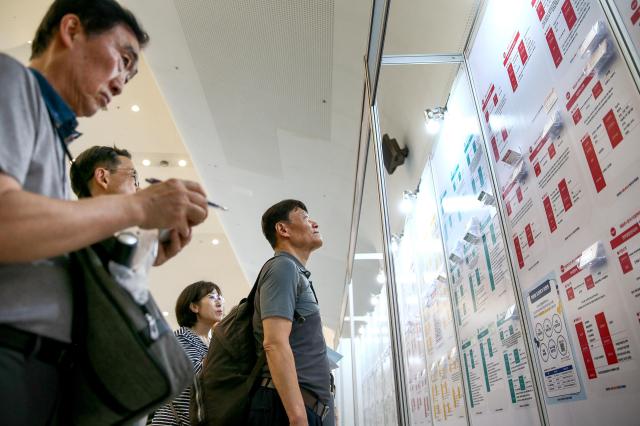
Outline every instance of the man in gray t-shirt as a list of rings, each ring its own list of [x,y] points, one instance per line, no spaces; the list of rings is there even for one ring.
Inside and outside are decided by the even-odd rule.
[[[269,208],[262,217],[263,233],[275,251],[275,258],[267,262],[260,275],[255,301],[253,324],[258,353],[265,352],[267,361],[259,387],[252,398],[249,425],[333,425],[330,371],[317,298],[310,279],[310,272],[304,267],[311,253],[322,246],[322,239],[316,222],[310,219],[305,204],[296,200],[284,200]]]
[[[69,191],[65,155],[66,145],[76,137],[77,116],[91,116],[122,92],[126,83],[136,74],[138,57],[148,38],[133,15],[114,0],[55,0],[43,19],[32,42],[32,54],[29,69],[10,57],[0,54],[0,248],[0,414],[3,425],[34,425],[53,424],[67,377],[62,365],[71,337],[72,307],[72,284],[68,269],[67,253],[93,244],[131,226],[173,229],[171,241],[161,247],[168,259],[190,241],[191,227],[203,222],[207,215],[206,197],[202,189],[197,183],[171,180],[128,195],[113,195],[78,201],[67,201]]]

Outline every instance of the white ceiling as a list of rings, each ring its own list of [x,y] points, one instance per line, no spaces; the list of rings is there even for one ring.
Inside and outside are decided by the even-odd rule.
[[[231,208],[218,216],[247,276],[251,282],[272,251],[260,231],[260,217],[266,208],[284,198],[298,198],[307,203],[311,216],[319,222],[325,243],[324,247],[313,255],[309,264],[321,304],[324,323],[331,328],[337,326],[341,295],[344,286],[363,80],[362,57],[366,45],[370,5],[366,2],[256,2],[250,1],[137,0],[123,2],[139,16],[153,39],[144,54],[173,115],[174,120],[211,197]]]

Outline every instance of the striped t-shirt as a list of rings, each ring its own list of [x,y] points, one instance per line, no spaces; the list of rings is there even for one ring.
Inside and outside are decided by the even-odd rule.
[[[189,417],[189,404],[191,387],[187,387],[177,398],[173,400],[173,406],[180,419],[178,421],[169,403],[159,408],[155,413],[153,418],[152,425],[182,426],[190,424]],[[178,340],[184,349],[187,355],[193,364],[195,375],[201,371],[204,359],[208,351],[207,345],[196,335],[194,331],[187,327],[182,327],[174,332]]]

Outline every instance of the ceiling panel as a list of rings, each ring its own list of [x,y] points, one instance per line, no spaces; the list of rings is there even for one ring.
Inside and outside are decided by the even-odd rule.
[[[366,50],[370,1],[338,2],[327,0],[315,2],[277,2],[166,0],[124,1],[142,20],[152,37],[146,56],[179,130],[211,197],[230,207],[230,211],[220,214],[220,220],[248,278],[252,281],[271,251],[260,230],[260,217],[266,208],[284,198],[299,198],[309,206],[311,216],[319,222],[325,245],[311,257],[309,265],[321,304],[323,320],[329,327],[336,327],[345,278],[363,85],[363,54]]]
[[[384,50],[385,55],[431,54],[442,53],[462,53],[477,10],[481,0],[457,0],[453,1],[439,0],[405,0],[400,2],[391,2],[388,20]]]

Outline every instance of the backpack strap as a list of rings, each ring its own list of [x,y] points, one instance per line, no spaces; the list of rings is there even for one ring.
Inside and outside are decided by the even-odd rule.
[[[247,302],[252,308],[253,309],[255,298],[258,288],[260,279],[265,268],[270,262],[274,260],[277,256],[273,256],[264,263],[258,275],[257,276],[253,286],[248,296],[247,297]]]

